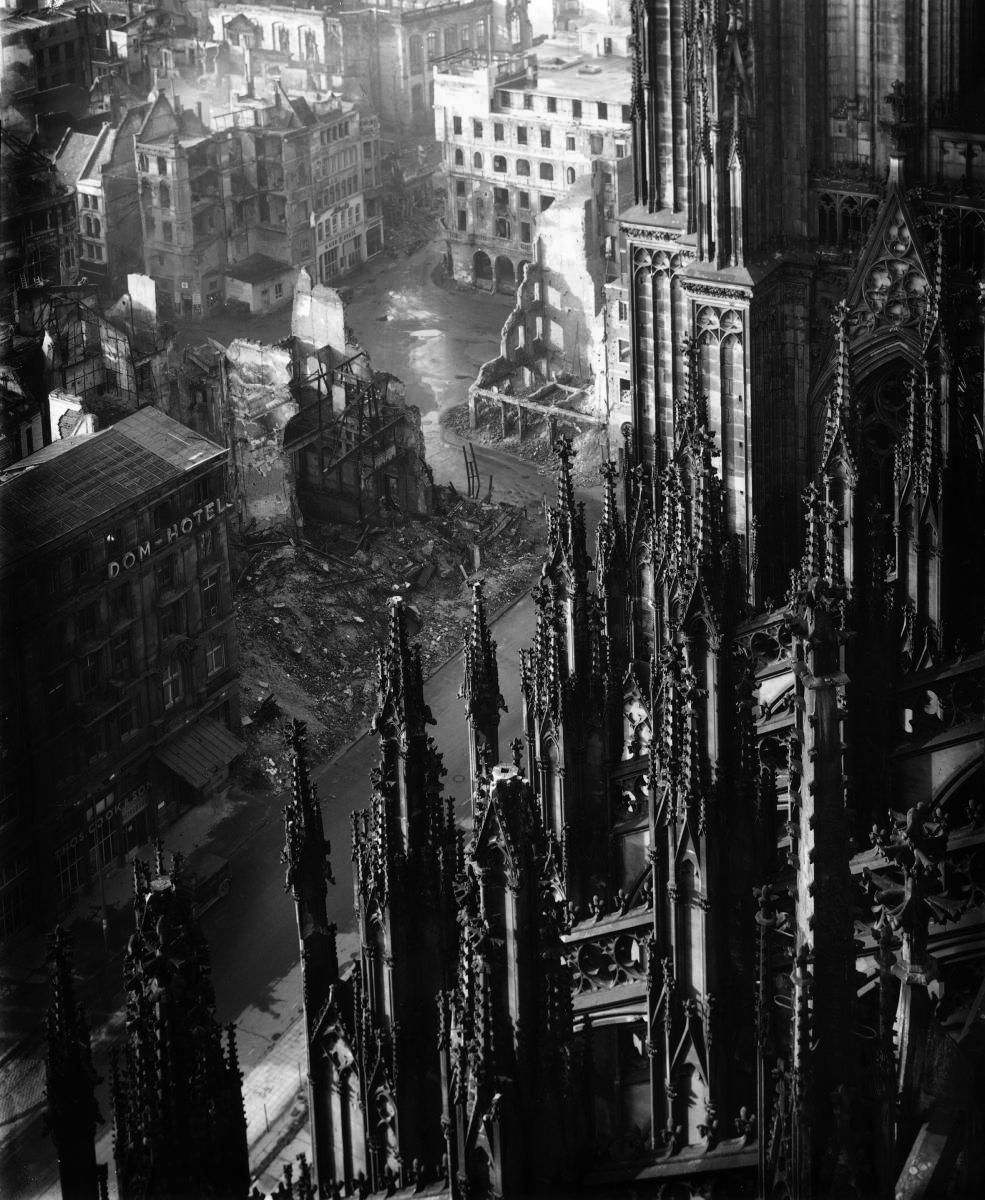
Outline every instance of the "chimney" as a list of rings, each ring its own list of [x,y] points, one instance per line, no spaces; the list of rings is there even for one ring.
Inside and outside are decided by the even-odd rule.
[[[201,100],[197,101],[195,106],[197,115],[199,121],[203,123],[203,105]]]

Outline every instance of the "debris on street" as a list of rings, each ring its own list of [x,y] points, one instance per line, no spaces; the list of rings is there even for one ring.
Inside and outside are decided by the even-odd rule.
[[[482,577],[491,611],[503,607],[524,593],[536,579],[544,549],[541,513],[508,504],[467,499],[449,485],[434,488],[434,513],[419,517],[396,516],[362,526],[306,526],[303,544],[285,527],[280,534],[270,530],[240,543],[236,600],[246,752],[242,766],[254,785],[278,790],[287,785],[281,739],[284,720],[295,716],[307,722],[312,755],[321,761],[336,753],[366,729],[376,703],[376,652],[386,633],[387,598],[401,594],[419,625],[417,633],[426,674],[460,650],[471,607],[471,582]]]

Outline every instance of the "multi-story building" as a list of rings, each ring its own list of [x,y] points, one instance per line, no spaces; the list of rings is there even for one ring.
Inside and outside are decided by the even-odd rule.
[[[136,195],[137,173],[132,141],[147,113],[147,104],[130,108],[115,125],[106,123],[97,134],[71,129],[66,132],[53,157],[63,184],[75,188],[78,231],[77,263],[79,272],[89,281],[96,284],[107,298],[116,296],[125,284],[127,274],[142,267],[140,213]]]
[[[182,808],[215,791],[243,746],[231,732],[239,729],[236,638],[233,624],[225,491],[225,450],[151,408],[145,408],[101,433],[58,441],[17,464],[0,479],[0,613],[3,642],[2,759],[0,937],[10,937],[29,924],[52,925],[62,905],[171,823]]]
[[[444,147],[448,186],[446,233],[450,263],[455,279],[494,289],[513,291],[524,263],[532,259],[539,214],[564,197],[578,180],[594,174],[598,184],[602,239],[618,237],[616,205],[605,202],[604,187],[611,187],[619,162],[630,157],[629,59],[614,56],[586,57],[568,48],[540,47],[537,55],[516,55],[486,66],[462,58],[435,72],[435,134]]]
[[[220,3],[208,7],[208,18],[214,38],[242,51],[263,50],[274,51],[284,56],[287,63],[301,65],[322,78],[324,88],[341,88],[344,70],[342,51],[342,31],[338,10],[307,5],[268,5],[244,3]]]
[[[93,7],[41,7],[36,0],[24,0],[14,8],[0,14],[0,50],[2,57],[0,76],[0,112],[6,129],[28,139],[34,133],[35,117],[46,112],[68,112],[82,117],[88,112],[89,90],[94,78],[93,57],[105,41],[106,17]]]
[[[195,110],[174,107],[165,94],[159,91],[135,136],[136,171],[144,254],[144,272],[155,280],[161,310],[191,317],[219,304],[223,296],[222,272],[226,264],[227,232],[216,141]]]
[[[231,230],[229,275],[241,277],[246,263],[255,264],[261,255],[270,270],[303,269],[320,282],[333,282],[383,248],[382,172],[378,121],[344,100],[289,95],[278,85],[271,99],[241,98],[233,111],[215,116],[226,201],[227,229]],[[282,285],[280,299],[289,300],[291,289]]]
[[[54,164],[38,150],[5,129],[0,128],[0,280],[0,306],[8,316],[13,313],[16,288],[47,284],[71,283],[76,277],[77,224],[74,187],[62,181]]]
[[[282,55],[284,68],[304,68],[314,86],[358,96],[381,119],[388,131],[431,133],[433,100],[432,71],[434,63],[466,51],[488,58],[492,48],[525,49],[531,44],[525,0],[443,0],[439,3],[425,3],[421,0],[364,3],[347,1],[331,9],[226,3],[211,7],[208,14],[214,36],[239,51],[261,50]]]
[[[430,5],[416,0],[397,0],[396,4],[373,2],[368,5],[346,2],[341,13],[347,83],[360,87],[388,129],[397,134],[404,132],[431,133],[433,126],[434,85],[433,74],[437,64],[463,54],[473,54],[487,62],[494,47],[508,48],[506,43],[495,40],[496,13],[506,7],[497,0],[448,0]],[[517,43],[524,48],[529,45],[529,34]],[[525,4],[519,4],[516,11],[525,13]]]

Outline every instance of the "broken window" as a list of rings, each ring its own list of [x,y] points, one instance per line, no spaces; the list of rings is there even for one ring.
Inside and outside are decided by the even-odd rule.
[[[507,169],[507,164],[505,156],[494,156],[493,161],[493,171],[505,173]]]
[[[509,191],[507,188],[497,187],[494,190],[494,203],[498,206],[507,206],[509,203]]]
[[[511,237],[509,221],[504,217],[500,217],[496,219],[496,226],[495,230],[497,238],[508,239]]]

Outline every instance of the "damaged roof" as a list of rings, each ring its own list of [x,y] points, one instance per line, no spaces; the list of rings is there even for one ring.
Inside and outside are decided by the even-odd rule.
[[[117,510],[135,504],[148,493],[168,484],[177,485],[189,471],[207,464],[216,465],[224,460],[228,451],[149,405],[98,434],[59,441],[18,462],[0,481],[0,573],[5,573],[42,547],[83,530]]]
[[[290,264],[277,260],[259,252],[251,255],[240,262],[227,267],[223,273],[227,276],[248,283],[255,283],[276,278],[293,269]]]

